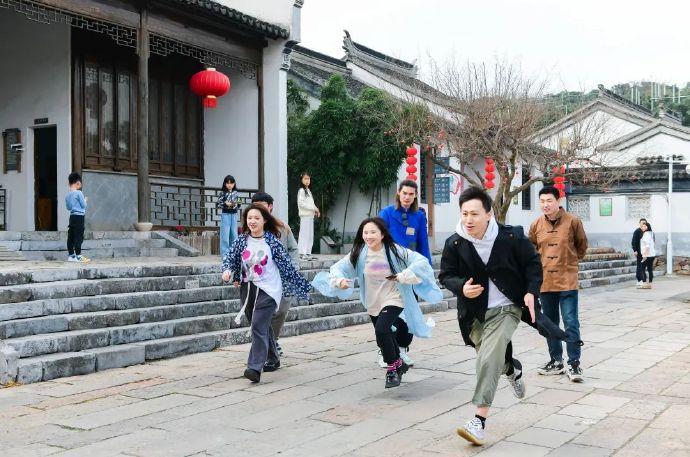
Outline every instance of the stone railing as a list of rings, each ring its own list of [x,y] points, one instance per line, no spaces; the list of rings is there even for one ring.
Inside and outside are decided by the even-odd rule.
[[[151,221],[156,228],[171,229],[183,227],[185,231],[192,230],[214,230],[219,227],[221,218],[221,211],[216,208],[216,202],[220,192],[218,188],[198,186],[163,184],[151,184]],[[252,195],[258,190],[243,190],[238,190],[240,201],[244,207],[250,204]]]

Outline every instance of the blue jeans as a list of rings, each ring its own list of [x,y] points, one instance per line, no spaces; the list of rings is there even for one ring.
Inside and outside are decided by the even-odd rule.
[[[578,290],[569,290],[571,291],[551,292],[544,292],[540,294],[540,301],[543,313],[558,326],[562,315],[565,333],[573,341],[580,341],[580,328],[578,314]],[[563,361],[563,348],[561,340],[553,339],[547,339],[548,348],[552,360],[559,361]],[[574,342],[567,342],[566,346],[568,357],[568,363],[572,364],[580,361],[581,349],[580,345]]]
[[[220,245],[221,257],[224,257],[230,251],[230,247],[237,237],[237,229],[238,213],[222,213],[221,217],[220,234]]]

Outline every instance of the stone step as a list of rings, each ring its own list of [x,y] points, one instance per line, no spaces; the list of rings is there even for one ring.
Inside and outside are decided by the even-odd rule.
[[[630,273],[597,278],[581,280],[579,284],[581,289],[610,285],[630,281],[636,281],[636,273]]]
[[[622,253],[617,253],[613,253],[597,254],[588,254],[583,258],[583,262],[601,261],[616,260],[627,259],[629,255]]]
[[[91,259],[123,258],[130,257],[175,257],[179,255],[179,250],[176,248],[169,248],[127,247],[124,248],[83,249],[82,254]],[[21,251],[25,260],[36,261],[66,261],[67,257],[66,249],[62,251],[49,250],[45,251]]]
[[[636,262],[635,259],[621,259],[619,260],[598,261],[580,262],[579,267],[580,272],[590,270],[612,268],[616,268],[628,266],[636,266]]]
[[[0,231],[0,241],[64,241],[66,244],[67,236],[67,231],[29,231],[25,232],[7,231]],[[131,239],[142,240],[151,239],[154,232],[120,231],[85,231],[84,236],[84,240],[102,240]]]
[[[174,357],[193,353],[209,351],[221,346],[248,343],[250,339],[248,329],[244,327],[189,335],[175,336],[114,346],[107,346],[75,351],[40,355],[18,359],[18,372],[17,381],[23,384],[48,380],[68,376],[81,375],[112,368],[134,365],[148,361]],[[282,336],[285,337],[339,328],[371,322],[365,311],[348,314],[313,318],[286,322]],[[448,303],[443,301],[433,305],[425,303],[420,304],[424,313],[448,310]]]
[[[599,254],[603,254],[616,253],[615,249],[611,247],[591,247],[587,249],[586,254],[588,255]]]
[[[142,248],[146,247],[153,248],[164,248],[166,245],[166,240],[162,239],[150,239],[105,239],[85,240],[82,245],[82,251],[109,249],[128,248]],[[31,251],[66,251],[66,242],[60,240],[54,241],[21,241],[20,249],[22,252]]]
[[[137,292],[158,291],[215,286],[222,283],[220,275],[215,273],[195,275],[163,277],[146,277],[133,280],[129,278],[83,279],[61,281],[0,287],[0,303],[13,303],[53,298],[67,298]]]
[[[615,268],[597,269],[581,271],[579,272],[578,277],[580,281],[585,280],[621,275],[633,273],[633,275],[636,271],[636,265],[620,267]]]

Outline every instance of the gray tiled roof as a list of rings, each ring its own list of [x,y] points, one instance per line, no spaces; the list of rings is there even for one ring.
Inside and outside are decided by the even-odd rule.
[[[275,39],[280,38],[289,39],[289,30],[273,24],[263,21],[211,0],[165,0],[168,2],[196,12],[198,14],[202,14],[228,21],[245,29],[253,32],[257,32],[267,37]]]

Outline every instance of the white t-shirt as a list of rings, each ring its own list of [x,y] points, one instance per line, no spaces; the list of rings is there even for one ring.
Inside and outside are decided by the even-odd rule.
[[[258,239],[249,236],[247,239],[247,247],[242,254],[242,267],[245,274],[245,282],[252,282],[276,301],[276,306],[279,305],[282,295],[282,284],[279,272],[275,263],[273,260],[270,249],[263,237]]]
[[[377,317],[384,306],[389,306],[404,307],[400,293],[396,282],[391,280],[387,280],[386,277],[392,274],[383,248],[376,252],[369,248],[367,255],[364,271],[365,289],[365,304],[368,314]]]
[[[654,237],[653,232],[645,231],[641,239],[641,255],[644,257],[656,257],[656,253],[654,241]]]

